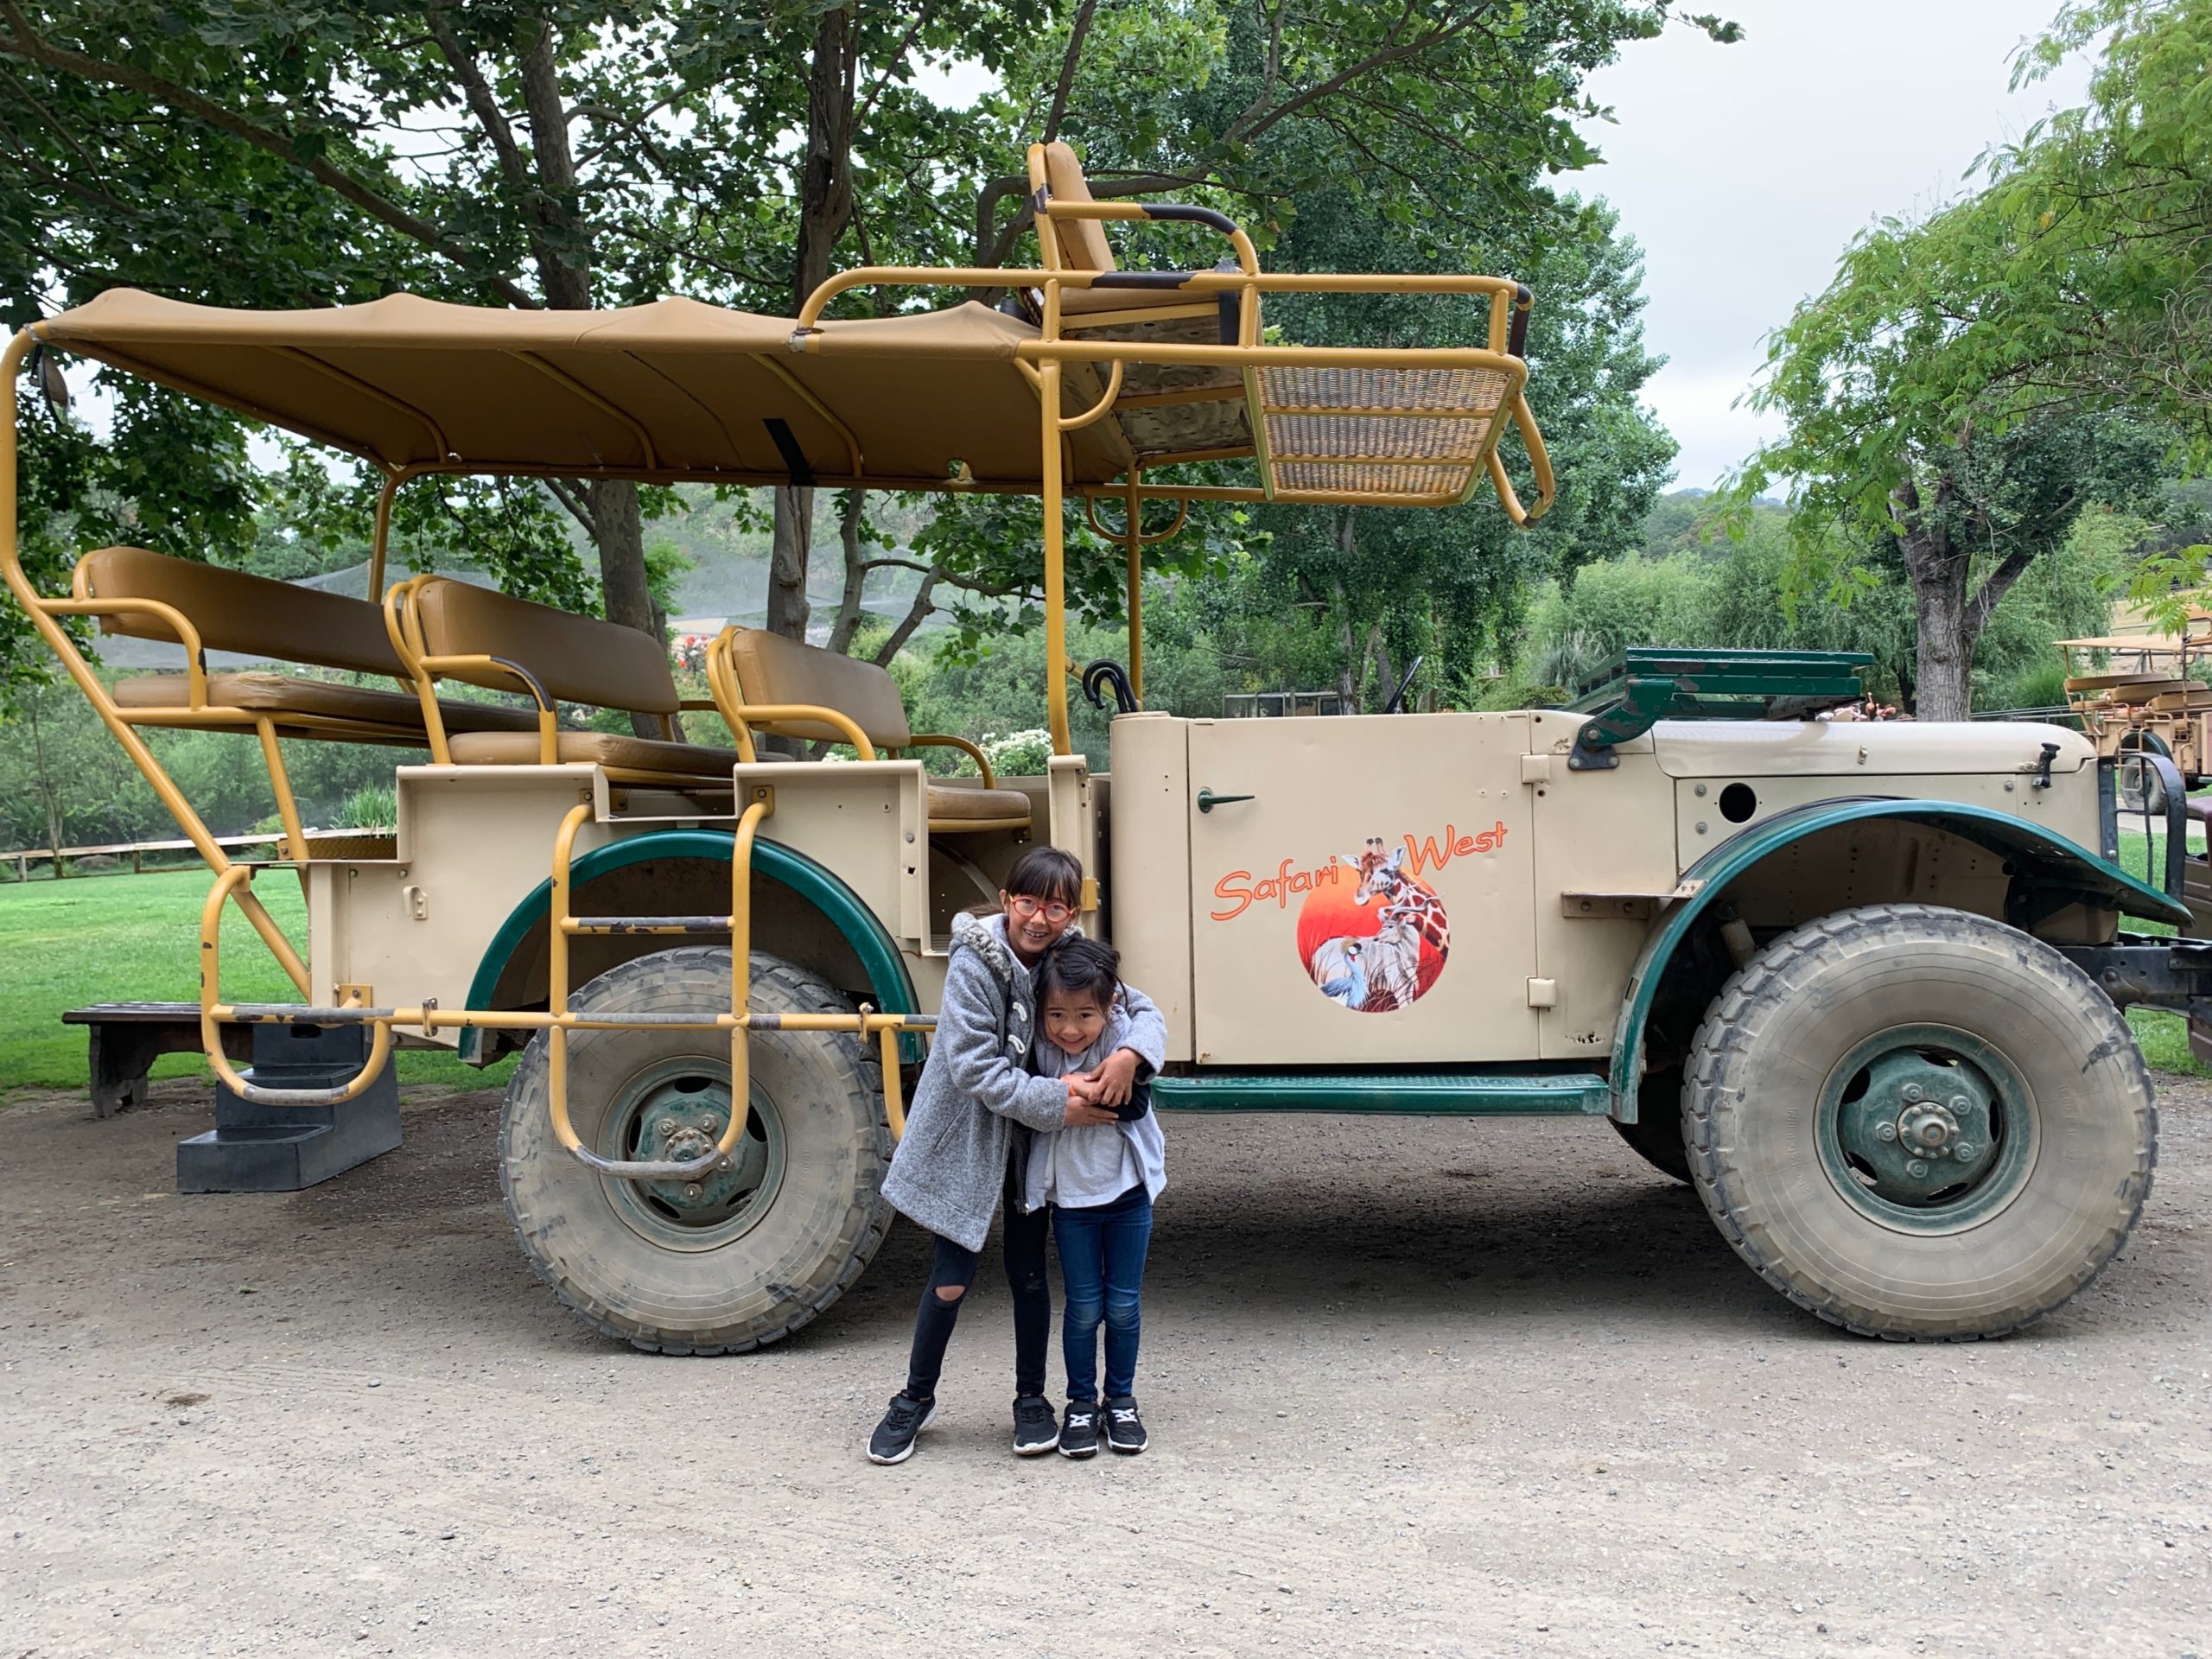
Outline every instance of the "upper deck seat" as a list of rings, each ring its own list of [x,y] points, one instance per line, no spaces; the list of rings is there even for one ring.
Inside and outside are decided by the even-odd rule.
[[[913,734],[895,683],[881,666],[760,630],[736,628],[729,631],[728,659],[735,684],[717,687],[721,695],[734,694],[725,716],[743,720],[745,706],[815,708],[835,711],[850,719],[876,747],[892,751],[945,744],[971,749],[963,741]],[[927,791],[930,829],[940,834],[998,829],[1027,829],[1032,820],[1031,798],[1020,791],[996,787],[985,765],[983,786],[931,782]],[[809,741],[846,741],[849,734],[825,721],[799,717],[746,721],[752,728]]]
[[[366,601],[124,545],[86,554],[76,568],[73,584],[78,599],[143,602],[175,611],[191,626],[201,646],[265,659],[408,680],[408,671],[390,644],[380,608]],[[136,676],[118,680],[112,691],[117,704],[136,723],[251,730],[264,717],[278,734],[418,746],[427,741],[423,709],[416,696],[334,681],[256,670],[206,675],[204,706],[190,715],[191,677],[176,672]],[[497,704],[448,700],[440,713],[450,730],[496,732],[534,730],[531,712]],[[178,631],[161,611],[144,608],[101,616],[105,632],[179,643]]]
[[[1220,365],[1139,363],[1125,364],[1124,396],[1140,399],[1172,392],[1156,403],[1136,402],[1115,416],[1133,450],[1142,457],[1247,448],[1254,441],[1243,377],[1234,367]],[[1234,296],[1190,292],[1172,285],[1175,272],[1125,277],[1147,285],[1061,289],[1061,334],[1067,338],[1212,346],[1236,341],[1237,308]],[[1043,218],[1038,234],[1052,238],[1061,269],[1098,273],[1120,274],[1102,220]],[[1096,200],[1073,149],[1057,140],[1033,149],[1030,180],[1054,201],[1088,203]],[[1042,296],[1033,291],[1024,297],[1033,321],[1042,320]]]

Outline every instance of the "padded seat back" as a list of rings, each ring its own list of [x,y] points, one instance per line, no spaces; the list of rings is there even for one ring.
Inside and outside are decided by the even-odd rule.
[[[425,582],[415,592],[411,605],[427,656],[490,656],[506,659],[527,668],[556,700],[621,710],[673,715],[680,703],[664,645],[638,630],[528,601],[449,578]],[[513,678],[497,671],[440,669],[441,676],[501,690],[517,690]]]
[[[142,598],[170,605],[193,623],[206,647],[266,659],[404,677],[405,671],[391,645],[379,607],[361,600],[175,557],[136,547],[113,546],[86,553],[77,567],[73,583],[79,595],[97,599]],[[174,632],[157,617],[141,613],[102,617],[103,632],[174,642]]]
[[[1052,221],[1064,266],[1077,270],[1109,272],[1118,268],[1101,221],[1088,219]],[[1045,182],[1054,200],[1088,203],[1095,200],[1075,152],[1065,142],[1055,141],[1044,146]]]
[[[732,634],[730,658],[743,703],[754,705],[804,704],[833,709],[850,717],[878,747],[902,749],[911,745],[912,734],[895,683],[882,667],[761,630],[737,629]],[[811,741],[845,741],[844,734],[825,722],[800,720],[772,721],[775,732]]]

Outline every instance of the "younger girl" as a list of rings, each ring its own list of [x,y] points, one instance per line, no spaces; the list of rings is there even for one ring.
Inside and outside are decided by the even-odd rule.
[[[936,1236],[931,1273],[918,1308],[908,1378],[870,1439],[867,1455],[880,1465],[903,1462],[935,1414],[935,1388],[962,1299],[972,1283],[993,1213],[1007,1198],[1003,1255],[1014,1306],[1016,1383],[1014,1450],[1022,1456],[1048,1452],[1058,1444],[1059,1428],[1043,1390],[1052,1305],[1046,1281],[1046,1217],[1024,1208],[1022,1172],[1030,1131],[1112,1124],[1115,1106],[1128,1100],[1141,1062],[1157,1066],[1164,1052],[1166,1032],[1155,1012],[1150,1027],[1127,1033],[1133,1048],[1105,1051],[1101,1063],[1085,1076],[1067,1066],[1044,1078],[1027,1069],[1036,1020],[1033,969],[1063,934],[1070,933],[1084,883],[1080,861],[1057,848],[1034,847],[1009,870],[997,913],[957,918],[934,1040],[883,1190],[885,1200]]]
[[[1147,1051],[1136,1097],[1109,1122],[1076,1124],[1038,1135],[1029,1151],[1026,1198],[1031,1210],[1049,1206],[1066,1293],[1062,1339],[1069,1396],[1058,1446],[1064,1456],[1078,1459],[1094,1456],[1099,1441],[1098,1338],[1104,1326],[1105,1440],[1117,1453],[1141,1453],[1148,1442],[1133,1393],[1141,1326],[1141,1294],[1154,1201],[1165,1187],[1164,1137],[1143,1084],[1165,1050],[1148,1033],[1165,1023],[1144,994],[1121,983],[1117,953],[1103,944],[1075,937],[1063,941],[1046,957],[1039,972],[1037,994],[1043,1030],[1033,1064],[1046,1077],[1090,1073],[1109,1055],[1135,1047]]]

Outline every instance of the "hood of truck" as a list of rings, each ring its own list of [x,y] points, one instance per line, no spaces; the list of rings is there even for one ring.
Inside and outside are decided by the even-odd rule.
[[[1670,777],[1697,778],[1999,774],[2034,772],[2040,766],[2044,744],[2058,745],[2051,766],[2054,773],[2070,773],[2094,762],[2096,748],[2082,733],[2040,723],[1771,721],[1660,721],[1651,733],[1660,771]]]

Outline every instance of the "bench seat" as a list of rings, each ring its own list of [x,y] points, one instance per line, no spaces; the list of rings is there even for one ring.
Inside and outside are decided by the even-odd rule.
[[[288,715],[379,728],[417,744],[424,741],[422,706],[416,696],[343,683],[257,671],[209,675],[206,681],[207,704],[212,708],[240,709],[251,715],[269,715],[282,731]],[[532,742],[537,724],[534,711],[498,704],[441,699],[440,714],[448,731],[531,734]],[[122,678],[113,686],[117,706],[126,710],[186,708],[189,700],[189,677],[181,674],[156,674]]]

